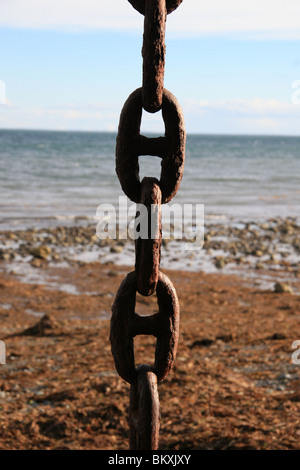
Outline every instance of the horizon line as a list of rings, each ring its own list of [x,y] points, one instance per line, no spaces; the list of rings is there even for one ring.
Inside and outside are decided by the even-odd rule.
[[[281,137],[300,138],[300,134],[268,134],[246,133],[235,133],[227,132],[229,133],[206,132],[186,132],[186,136],[219,136],[246,137]],[[1,128],[0,126],[0,131],[11,131],[34,132],[52,132],[59,133],[57,132],[66,133],[77,133],[110,134],[117,135],[119,131],[103,130],[86,130],[56,129],[43,129],[29,128],[31,129],[23,128]],[[145,130],[141,135],[149,134],[157,136],[159,133],[154,132]]]

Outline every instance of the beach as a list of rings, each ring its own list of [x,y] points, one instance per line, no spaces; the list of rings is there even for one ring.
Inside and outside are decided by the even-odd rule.
[[[260,224],[217,224],[206,227],[205,240],[201,253],[189,251],[184,255],[184,241],[164,240],[161,270],[167,274],[177,290],[181,315],[179,343],[175,368],[159,386],[161,420],[160,449],[253,449],[299,449],[300,365],[292,362],[292,343],[299,338],[300,279],[299,274],[299,226],[294,218],[276,218]],[[121,282],[134,265],[134,247],[130,241],[111,240],[101,241],[95,235],[95,225],[1,231],[0,292],[1,339],[6,344],[6,365],[0,365],[0,449],[77,449],[126,450],[129,442],[128,413],[130,387],[116,373],[109,342],[109,328],[112,303]],[[135,339],[135,364],[154,364],[154,337],[140,336]],[[137,295],[136,312],[145,315],[158,311],[155,295],[146,298]]]
[[[177,291],[181,315],[178,351],[174,369],[158,387],[161,418],[159,449],[163,450],[222,449],[299,449],[300,358],[298,353],[300,302],[299,138],[288,137],[188,135],[184,175],[179,191],[168,206],[204,205],[204,219],[200,221],[201,239],[199,244],[188,237],[177,237],[181,218],[176,210],[170,233],[165,231],[165,214],[162,214],[163,231],[160,270],[168,276]],[[109,339],[111,308],[121,282],[135,266],[135,247],[131,237],[124,237],[124,217],[117,220],[117,236],[101,240],[98,235],[99,205],[108,204],[117,210],[122,192],[115,170],[115,133],[27,131],[0,130],[0,180],[1,184],[0,223],[0,346],[6,348],[6,364],[0,364],[0,449],[73,449],[125,450],[129,448],[128,408],[130,387],[116,372]],[[155,337],[139,336],[134,341],[136,364],[154,364]],[[155,294],[149,297],[137,295],[136,312],[143,316],[158,311]],[[140,176],[160,176],[159,159],[140,157]],[[195,223],[193,214],[186,219],[190,229]]]
[[[81,1],[39,2],[1,2],[0,147],[0,451],[27,451],[29,457],[42,455],[76,457],[92,455],[96,449],[108,465],[189,465],[200,451],[270,451],[300,450],[300,114],[299,1],[257,2],[202,2],[177,0]]]

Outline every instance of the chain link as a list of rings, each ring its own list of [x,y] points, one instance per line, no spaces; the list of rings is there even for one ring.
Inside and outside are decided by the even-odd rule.
[[[121,113],[116,144],[116,171],[124,192],[137,206],[136,219],[140,214],[142,205],[147,211],[147,237],[137,238],[135,245],[135,271],[129,273],[120,285],[113,304],[110,331],[111,349],[117,371],[121,377],[131,385],[129,414],[130,436],[130,448],[136,450],[158,450],[160,425],[159,408],[158,383],[165,379],[175,364],[178,343],[180,311],[176,290],[167,276],[160,271],[162,230],[161,225],[161,205],[170,201],[178,190],[183,174],[185,155],[186,134],[182,110],[176,98],[164,86],[165,54],[165,28],[167,16],[181,4],[183,0],[128,0],[135,9],[145,16],[143,46],[143,85],[130,95],[124,105]],[[135,366],[134,347],[134,338],[138,335],[153,335],[156,339],[155,359],[153,367],[146,365]],[[141,121],[143,109],[153,114],[161,109],[165,128],[165,136],[156,138],[149,138],[140,134]],[[139,158],[142,154],[162,158],[160,179],[145,177],[141,182],[139,175]],[[149,316],[141,316],[135,313],[136,297],[137,292],[146,297],[156,292],[159,312]]]

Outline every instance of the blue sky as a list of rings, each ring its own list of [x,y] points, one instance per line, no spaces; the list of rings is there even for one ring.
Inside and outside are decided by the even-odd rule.
[[[0,105],[0,128],[55,129],[61,130],[116,131],[121,109],[125,100],[134,89],[141,86],[143,17],[125,0],[117,0],[113,2],[89,0],[73,2],[69,0],[2,0],[0,4],[0,79],[6,85],[6,105]],[[182,106],[188,133],[269,134],[300,135],[300,99],[294,100],[300,78],[300,2],[293,0],[271,2],[267,0],[239,2],[235,0],[184,0],[181,6],[167,18],[165,87],[175,94]],[[143,113],[143,130],[163,132],[161,113],[150,115]]]

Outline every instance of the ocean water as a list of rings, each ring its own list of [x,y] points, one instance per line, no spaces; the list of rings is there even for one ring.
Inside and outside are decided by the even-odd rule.
[[[104,202],[118,205],[119,196],[124,196],[115,172],[115,152],[116,134],[106,133],[0,130],[0,230],[10,230],[30,227],[91,222],[95,219],[97,207]],[[204,204],[205,220],[225,220],[243,221],[300,215],[300,137],[227,136],[211,135],[187,135],[186,160],[183,179],[178,193],[170,203],[189,204]],[[160,158],[140,157],[140,176],[160,176]]]

